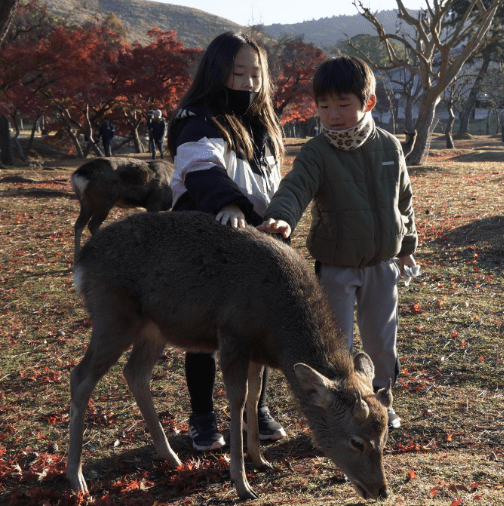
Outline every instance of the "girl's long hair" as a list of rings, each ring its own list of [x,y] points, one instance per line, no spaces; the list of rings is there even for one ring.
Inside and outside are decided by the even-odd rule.
[[[243,46],[249,45],[257,52],[258,56],[262,80],[262,86],[254,102],[247,112],[247,117],[263,125],[269,134],[276,159],[281,158],[284,152],[281,129],[272,105],[272,89],[265,51],[256,41],[246,34],[239,32],[226,32],[216,37],[210,44],[204,54],[192,83],[182,99],[170,122],[168,133],[168,145],[170,152],[174,158],[176,138],[179,132],[178,124],[180,120],[178,116],[180,111],[195,106],[211,119],[220,131],[231,149],[240,150],[246,155],[249,160],[253,160],[253,142],[250,134],[237,117],[231,113],[227,104],[224,91],[226,83],[233,69],[235,56]]]

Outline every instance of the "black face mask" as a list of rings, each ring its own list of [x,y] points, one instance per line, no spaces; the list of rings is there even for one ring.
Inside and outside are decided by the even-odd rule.
[[[227,87],[225,89],[226,92],[228,105],[231,113],[237,116],[242,116],[246,114],[250,107],[254,102],[257,96],[258,96],[258,92],[251,91],[245,90],[234,90]]]

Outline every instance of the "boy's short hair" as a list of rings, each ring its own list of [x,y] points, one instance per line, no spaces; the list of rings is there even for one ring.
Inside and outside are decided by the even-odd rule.
[[[364,106],[368,101],[372,95],[375,95],[376,82],[374,74],[370,67],[362,60],[357,57],[344,55],[328,59],[318,67],[313,78],[313,86],[314,96],[316,103],[322,98],[332,94],[337,95],[352,93],[356,95]]]

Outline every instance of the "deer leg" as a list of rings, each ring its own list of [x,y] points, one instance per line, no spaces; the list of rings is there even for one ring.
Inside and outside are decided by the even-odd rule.
[[[157,191],[153,190],[155,191],[152,191],[148,198],[146,208],[147,212],[159,212],[161,211],[162,203],[162,196],[161,192]]]
[[[92,215],[91,208],[86,206],[81,203],[81,208],[80,213],[75,223],[74,227],[75,231],[74,248],[74,259],[76,259],[78,254],[80,250],[81,236],[84,229],[86,225],[89,221]]]
[[[263,366],[254,362],[250,362],[248,372],[247,418],[247,444],[248,452],[254,463],[257,469],[262,470],[272,469],[272,467],[262,455],[260,449],[260,445],[258,421],[258,403],[262,385],[262,376],[264,368]]]
[[[96,212],[95,213],[89,222],[88,227],[91,233],[91,235],[95,235],[98,231],[100,227],[105,220],[107,218],[111,208],[107,208],[107,209]]]
[[[131,340],[120,338],[104,339],[106,328],[101,332],[97,329],[93,329],[92,339],[83,359],[72,371],[70,380],[71,388],[71,398],[69,434],[69,445],[66,475],[74,491],[81,489],[84,493],[88,491],[82,471],[81,459],[85,416],[90,397],[97,383],[110,368],[114,365],[131,342]]]
[[[219,361],[222,371],[231,412],[230,437],[230,452],[231,456],[230,469],[231,480],[236,484],[237,493],[242,500],[255,499],[259,497],[250,486],[246,477],[243,452],[243,434],[242,430],[243,410],[247,394],[247,380],[243,373],[244,370],[248,370],[248,354],[238,343],[242,342],[240,337],[232,336],[228,339],[222,338],[222,332],[219,347]]]
[[[154,336],[150,335],[135,343],[130,357],[123,370],[124,376],[150,431],[157,454],[161,458],[167,460],[172,467],[177,467],[182,464],[178,457],[170,446],[154,406],[149,385],[153,368],[156,362],[159,358],[165,346],[166,342],[161,337],[156,329],[158,335]]]

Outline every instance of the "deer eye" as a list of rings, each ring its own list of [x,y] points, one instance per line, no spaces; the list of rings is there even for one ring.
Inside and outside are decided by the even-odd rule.
[[[352,446],[354,448],[360,452],[364,452],[365,447],[363,442],[359,440],[354,439],[350,439],[350,443]]]

